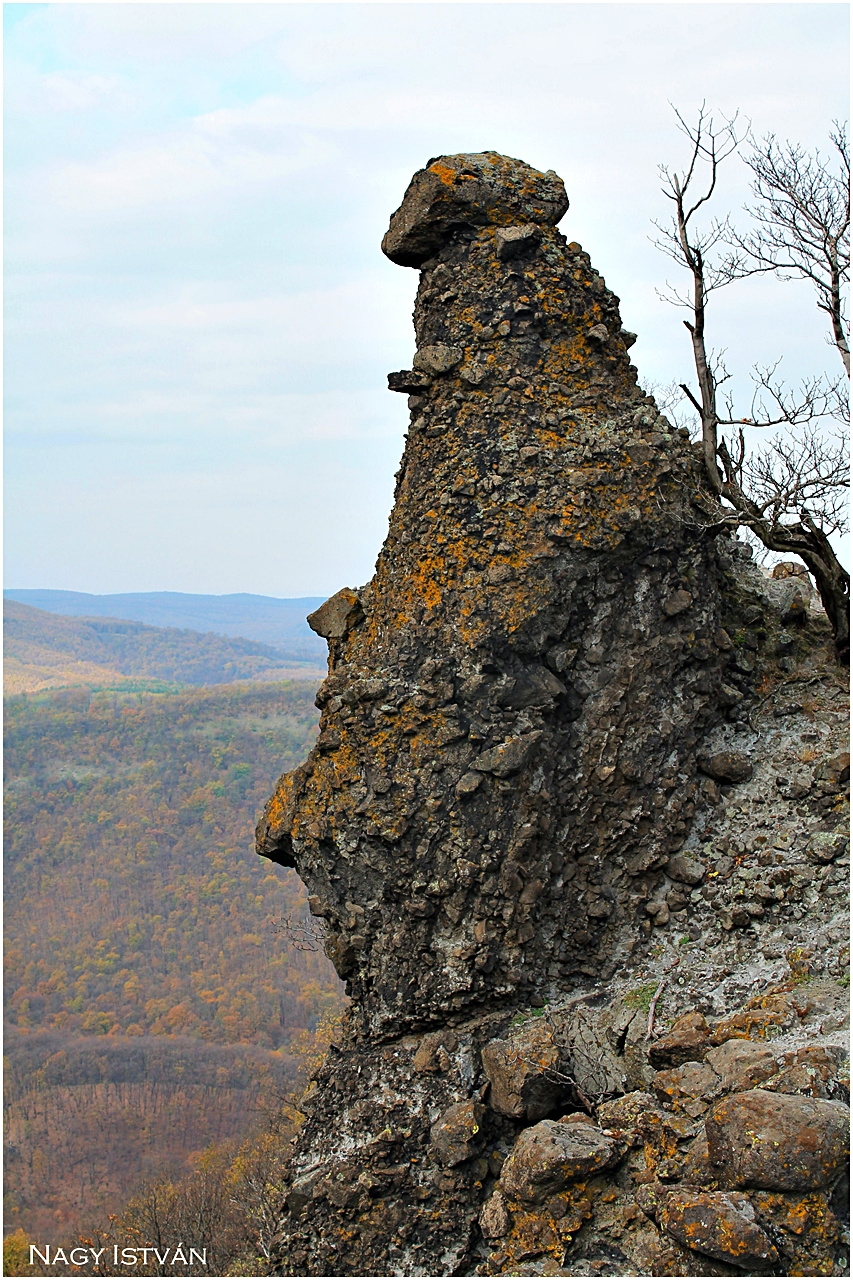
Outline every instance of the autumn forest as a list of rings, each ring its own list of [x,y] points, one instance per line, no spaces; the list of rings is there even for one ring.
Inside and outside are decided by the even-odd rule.
[[[279,773],[305,757],[315,733],[314,684],[270,681],[153,692],[79,687],[13,696],[6,701],[5,963],[6,1017],[6,1233],[56,1240],[79,1228],[105,1223],[146,1180],[198,1173],[198,1154],[212,1144],[242,1141],[287,1098],[343,1004],[338,982],[307,923],[305,894],[294,874],[257,857],[252,848],[253,824]]]

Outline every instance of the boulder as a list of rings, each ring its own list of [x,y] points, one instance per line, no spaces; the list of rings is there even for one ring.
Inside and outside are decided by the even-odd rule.
[[[624,1091],[631,1068],[633,1019],[617,1041],[622,1052],[614,1051],[612,1037],[602,1024],[598,1013],[583,1003],[578,1003],[566,1009],[557,1008],[550,1014],[556,1040],[560,1047],[564,1074],[570,1077],[577,1090],[572,1101],[593,1100],[597,1101],[619,1095]],[[590,906],[591,914],[596,907]]]
[[[730,1096],[715,1105],[706,1118],[709,1159],[718,1174],[718,1179],[738,1188],[809,1192],[829,1186],[842,1172],[849,1158],[849,1109],[841,1103],[755,1089]]]
[[[797,1093],[817,1098],[833,1098],[843,1101],[847,1098],[845,1087],[839,1078],[839,1065],[846,1055],[843,1049],[833,1046],[809,1046],[787,1053],[780,1071],[763,1082],[762,1087],[770,1091],[792,1094]]]
[[[665,1105],[676,1107],[682,1107],[691,1102],[703,1099],[707,1101],[719,1096],[722,1091],[720,1078],[714,1069],[705,1063],[690,1061],[676,1068],[659,1071],[653,1078],[652,1087],[659,1100]]]
[[[689,1061],[701,1061],[711,1044],[709,1027],[703,1015],[695,1011],[691,1011],[676,1020],[671,1029],[651,1045],[648,1052],[649,1061],[655,1069],[660,1069],[678,1066]]]
[[[418,267],[444,246],[453,234],[469,233],[486,226],[553,226],[567,211],[568,201],[562,180],[552,171],[541,173],[523,162],[491,152],[439,157],[413,176],[400,207],[393,215],[382,245],[383,253],[398,265]],[[504,239],[498,247],[498,254],[506,257],[506,245],[513,241]]]
[[[632,1146],[642,1145],[644,1133],[650,1117],[654,1116],[659,1119],[660,1115],[655,1097],[646,1091],[637,1090],[605,1103],[598,1108],[597,1115],[601,1128],[606,1131],[614,1131]]]
[[[778,1068],[775,1056],[767,1046],[742,1039],[732,1039],[707,1053],[705,1061],[720,1076],[723,1092],[737,1092],[751,1089],[774,1074]]]
[[[703,1186],[713,1184],[716,1180],[715,1172],[709,1161],[707,1136],[704,1127],[688,1145],[681,1171],[682,1180],[684,1184]]]
[[[358,593],[348,588],[343,588],[307,617],[308,624],[315,633],[326,639],[340,639],[364,617]]]
[[[569,1099],[568,1081],[559,1079],[560,1052],[554,1041],[551,1027],[542,1020],[533,1020],[523,1025],[510,1038],[494,1040],[485,1046],[482,1052],[483,1069],[490,1084],[489,1106],[501,1115],[534,1121],[542,1119]]]
[[[778,1254],[772,1242],[757,1222],[754,1207],[746,1196],[733,1192],[719,1192],[686,1190],[671,1192],[663,1200],[658,1211],[658,1222],[665,1231],[690,1249],[754,1274],[770,1271],[778,1261]]]
[[[517,1140],[501,1171],[500,1186],[506,1198],[528,1204],[541,1203],[549,1196],[564,1190],[572,1181],[589,1176],[618,1162],[625,1147],[585,1118],[569,1116],[559,1121],[545,1120],[524,1130]]]

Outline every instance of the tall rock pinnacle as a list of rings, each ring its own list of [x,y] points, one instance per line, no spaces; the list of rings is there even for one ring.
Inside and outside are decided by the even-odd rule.
[[[689,801],[674,784],[707,711],[717,621],[712,557],[679,516],[686,495],[702,481],[692,450],[657,414],[638,387],[615,298],[577,244],[568,244],[553,224],[568,207],[561,180],[494,153],[441,157],[415,176],[382,244],[389,258],[422,269],[414,317],[417,345],[412,370],[388,375],[392,389],[409,392],[411,427],[398,478],[388,537],[368,586],[338,593],[310,621],[330,645],[329,676],[319,691],[321,734],[307,763],[281,780],[258,828],[258,852],[297,869],[330,931],[330,953],[354,1000],[353,1034],[387,1037],[472,1010],[546,996],[613,969],[635,934],[628,876],[677,848]]]
[[[382,243],[391,261],[419,269],[413,367],[388,375],[391,390],[408,394],[411,421],[387,537],[370,584],[338,592],[308,620],[329,643],[329,674],[318,694],[321,733],[306,763],[280,780],[257,829],[258,853],[296,869],[309,889],[311,911],[327,922],[327,949],[353,1000],[345,1039],[319,1074],[294,1151],[279,1266],[284,1274],[459,1274],[467,1268],[490,1167],[481,1147],[511,1122],[488,1112],[480,1051],[520,1011],[599,988],[646,943],[646,883],[682,846],[703,791],[694,759],[698,741],[740,695],[724,682],[728,652],[722,559],[689,507],[704,472],[685,432],[675,432],[638,385],[616,299],[583,251],[555,228],[569,206],[560,178],[488,151],[437,158],[415,175]]]

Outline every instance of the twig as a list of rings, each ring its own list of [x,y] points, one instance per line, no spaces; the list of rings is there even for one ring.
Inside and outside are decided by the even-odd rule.
[[[664,976],[661,980],[651,1002],[650,1007],[647,1032],[645,1038],[646,1041],[650,1041],[653,1034],[656,1010],[659,999],[668,981],[668,977]]]
[[[757,733],[758,729],[751,718],[757,714],[761,707],[772,698],[774,698],[782,688],[796,684],[802,684],[806,687],[830,678],[830,676],[819,675],[810,677],[791,677],[780,682],[768,693],[761,698],[750,710],[747,721],[752,729]]]
[[[653,1034],[656,1010],[659,999],[668,981],[669,974],[673,972],[678,966],[681,958],[678,956],[666,971],[659,984],[650,1004],[648,1025],[645,1040],[647,1041],[651,1040]]]

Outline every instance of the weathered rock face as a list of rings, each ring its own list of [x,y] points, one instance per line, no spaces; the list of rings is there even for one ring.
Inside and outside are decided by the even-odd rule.
[[[369,585],[341,590],[309,619],[329,643],[329,675],[318,695],[321,734],[306,764],[281,779],[258,827],[258,852],[297,869],[328,928],[327,948],[353,999],[348,1026],[300,1105],[307,1116],[288,1163],[274,1272],[292,1275],[556,1274],[727,1275],[736,1270],[838,1275],[846,1087],[839,1047],[796,1040],[796,1026],[814,1010],[811,1037],[841,1026],[835,979],[843,972],[841,894],[849,860],[842,826],[843,782],[850,777],[836,677],[816,660],[809,614],[783,645],[782,609],[728,537],[716,541],[691,518],[690,496],[703,484],[701,461],[638,387],[615,299],[581,250],[555,230],[567,203],[560,179],[495,154],[443,157],[416,175],[383,243],[393,261],[420,268],[413,368],[388,375],[391,388],[409,393],[412,419],[386,542]],[[772,961],[820,917],[814,948],[789,947],[791,982],[781,983]],[[784,682],[800,659],[807,674],[814,724]],[[825,958],[830,979],[806,984],[813,951]],[[787,1035],[786,1053],[752,1041]],[[778,1135],[791,1150],[773,1163]]]
[[[330,640],[330,671],[317,699],[323,711],[319,741],[306,765],[282,779],[259,827],[258,851],[298,869],[331,933],[330,953],[354,1000],[353,1035],[387,1036],[445,1021],[476,1008],[538,1000],[614,970],[638,936],[630,876],[663,863],[681,843],[697,799],[693,747],[709,723],[720,717],[725,647],[715,544],[696,535],[682,517],[684,502],[702,479],[689,441],[670,429],[638,387],[615,299],[578,245],[568,244],[552,224],[567,207],[560,179],[489,153],[443,158],[416,175],[383,243],[393,260],[420,265],[414,370],[391,378],[411,391],[412,421],[385,546],[367,588],[339,593],[315,615],[315,627]]]

